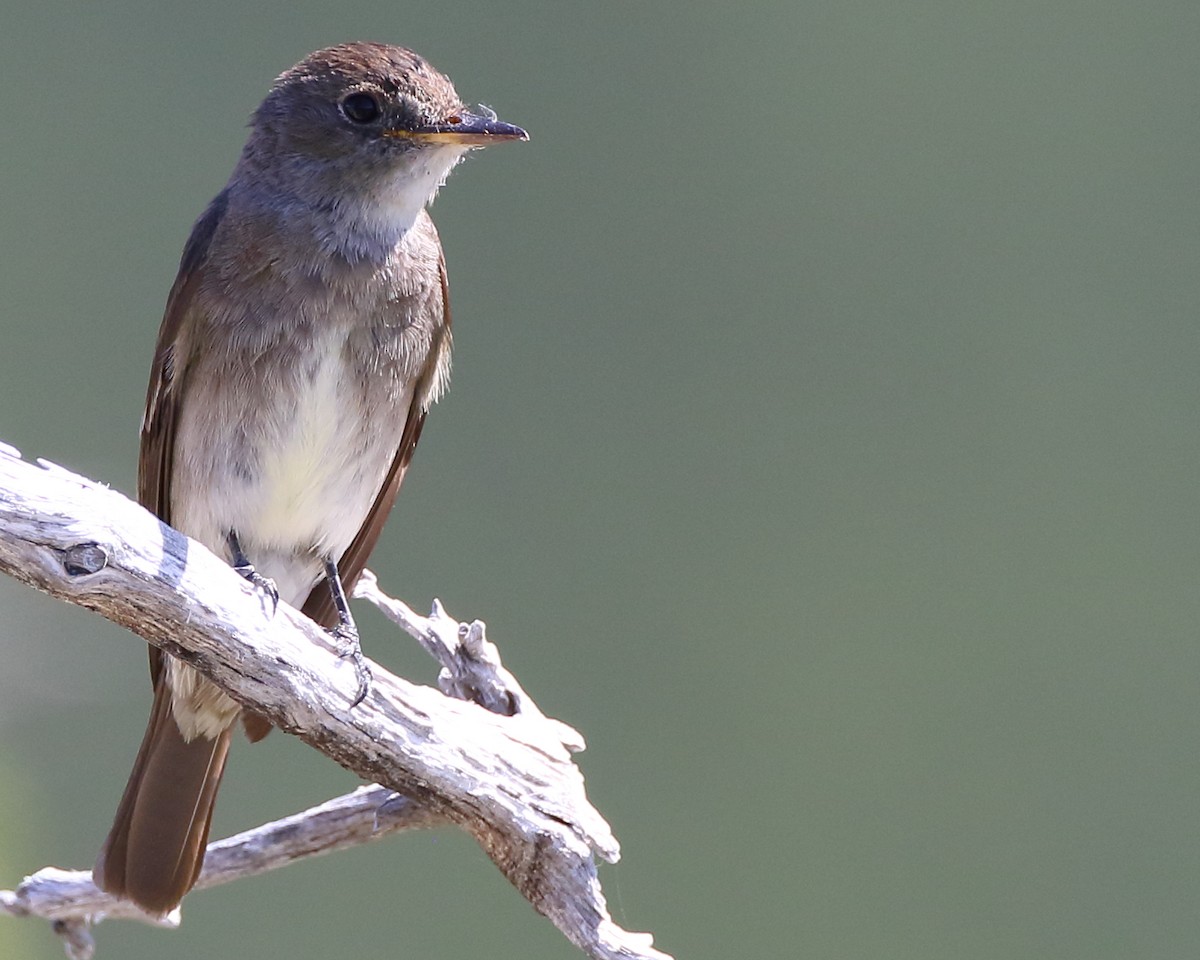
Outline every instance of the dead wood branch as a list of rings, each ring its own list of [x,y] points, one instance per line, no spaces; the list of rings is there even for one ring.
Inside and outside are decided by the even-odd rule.
[[[358,591],[439,652],[444,690],[477,700],[500,713],[403,680],[372,664],[374,682],[366,701],[350,711],[357,679],[323,630],[285,604],[276,611],[224,562],[119,494],[50,464],[27,464],[10,448],[0,447],[0,570],[53,596],[92,609],[194,666],[242,703],[383,790],[360,792],[210,846],[201,887],[377,837],[400,827],[449,823],[467,830],[520,892],[586,954],[599,960],[668,960],[645,934],[629,933],[611,922],[597,876],[594,855],[615,862],[619,847],[607,824],[587,801],[582,775],[569,756],[583,740],[567,726],[545,718],[503,666],[479,624],[459,624],[438,607],[425,619],[380,593],[372,577]],[[13,892],[0,892],[0,909],[52,919],[72,955],[86,956],[91,948],[87,925],[104,916],[144,916],[94,890],[88,876],[46,868]],[[300,847],[279,846],[280,831],[297,833],[296,820],[315,830]],[[362,804],[352,827],[341,804]],[[341,827],[320,832],[330,815]]]

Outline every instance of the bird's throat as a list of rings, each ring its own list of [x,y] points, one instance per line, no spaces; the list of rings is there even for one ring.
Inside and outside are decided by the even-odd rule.
[[[460,146],[440,145],[415,151],[411,160],[361,193],[343,199],[333,210],[338,229],[329,231],[327,242],[336,246],[336,252],[350,260],[375,259],[390,252],[413,226],[424,208],[432,202],[442,184],[466,151]]]

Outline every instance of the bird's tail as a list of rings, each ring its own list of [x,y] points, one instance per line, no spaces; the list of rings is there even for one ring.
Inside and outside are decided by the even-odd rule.
[[[189,742],[184,739],[171,711],[171,692],[165,677],[158,678],[149,724],[111,828],[92,871],[98,888],[133,901],[152,914],[162,915],[176,907],[195,882],[202,868],[216,794],[223,774],[233,728],[229,727],[213,740],[199,737]]]

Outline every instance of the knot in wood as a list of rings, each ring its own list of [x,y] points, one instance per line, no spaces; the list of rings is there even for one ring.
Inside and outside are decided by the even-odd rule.
[[[106,566],[108,557],[106,550],[96,542],[83,542],[72,546],[64,551],[62,563],[65,571],[69,576],[78,577],[96,573]]]

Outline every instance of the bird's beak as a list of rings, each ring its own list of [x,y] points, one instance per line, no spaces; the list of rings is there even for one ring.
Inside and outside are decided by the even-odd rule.
[[[491,117],[476,115],[463,111],[448,118],[443,122],[411,130],[396,128],[383,131],[386,137],[405,138],[430,143],[466,146],[482,146],[505,141],[524,141],[530,139],[524,129]]]

